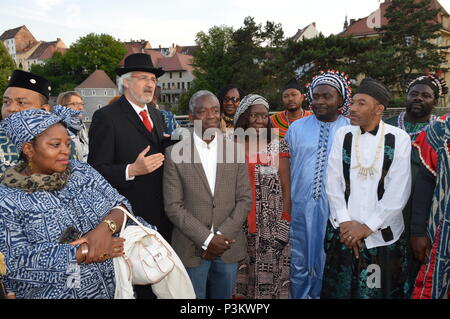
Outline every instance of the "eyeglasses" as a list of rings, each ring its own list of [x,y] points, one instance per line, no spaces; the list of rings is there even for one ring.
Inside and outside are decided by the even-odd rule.
[[[131,75],[131,77],[135,78],[141,81],[150,82],[154,83],[154,84],[158,83],[158,79],[155,77],[148,77],[144,75],[138,75],[140,76],[135,75]]]
[[[84,103],[72,102],[74,103],[69,103],[66,105],[67,107],[71,106],[80,107],[84,107],[85,105]]]
[[[229,102],[236,103],[240,102],[240,98],[233,97],[229,97],[225,96],[223,100],[225,102]]]
[[[261,120],[266,120],[269,116],[269,114],[265,113],[267,114],[251,113],[250,113],[249,117],[253,120],[254,120],[258,118],[263,119]]]

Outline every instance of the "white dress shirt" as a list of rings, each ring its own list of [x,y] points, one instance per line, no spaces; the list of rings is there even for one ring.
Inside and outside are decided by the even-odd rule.
[[[404,225],[402,211],[408,200],[411,190],[411,169],[410,165],[411,143],[410,138],[407,133],[396,127],[381,122],[376,137],[368,132],[360,135],[360,164],[364,167],[370,167],[375,159],[378,145],[381,136],[382,124],[384,124],[385,135],[390,133],[395,136],[395,150],[392,163],[384,181],[384,196],[379,201],[377,190],[381,176],[384,157],[384,137],[382,143],[381,153],[375,165],[376,170],[375,174],[364,179],[358,175],[359,168],[355,168],[357,161],[355,146],[356,132],[360,130],[359,126],[348,126],[340,128],[335,136],[328,163],[328,174],[326,188],[330,206],[330,221],[334,227],[338,228],[340,223],[354,220],[368,226],[374,233],[365,239],[366,248],[371,248],[390,245],[398,240],[404,229]],[[344,138],[348,132],[353,132],[350,172],[350,194],[347,205],[345,198],[345,180],[343,174],[342,154]],[[385,242],[382,236],[381,230],[390,226],[394,236],[391,241]]]
[[[153,127],[154,127],[153,122],[147,108],[147,104],[143,107],[141,107],[135,104],[129,100],[128,99],[126,100],[130,103],[134,110],[137,114],[141,121],[143,120],[140,114],[141,111],[144,110],[146,111],[150,122],[152,126]],[[126,181],[130,181],[134,180],[135,176],[130,177],[128,173],[129,167],[132,164],[128,164],[126,167],[125,175],[126,179]]]
[[[214,196],[217,168],[217,155],[218,149],[217,144],[217,138],[215,138],[208,144],[204,141],[196,134],[193,134],[194,144],[196,149],[198,153],[206,176],[212,195]],[[212,225],[211,230],[211,234],[207,238],[204,243],[202,247],[205,251],[208,246],[214,235],[214,225]]]

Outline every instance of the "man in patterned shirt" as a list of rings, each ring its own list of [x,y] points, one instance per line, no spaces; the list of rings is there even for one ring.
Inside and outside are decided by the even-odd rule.
[[[426,75],[415,78],[408,86],[406,100],[406,110],[399,115],[389,118],[384,122],[400,128],[408,133],[413,143],[420,133],[427,130],[438,118],[432,113],[438,102],[439,98],[443,96],[447,93],[448,89],[444,80],[432,75]],[[414,255],[410,245],[408,245],[407,257],[408,273],[408,290],[407,295],[410,297],[421,263]],[[407,243],[417,241],[419,236],[412,236],[410,231],[412,207],[412,194],[403,211],[406,239]],[[413,146],[411,155],[412,190],[418,175],[421,163],[421,159],[417,148]]]
[[[297,120],[312,115],[313,113],[302,108],[302,104],[304,99],[304,95],[302,94],[301,89],[298,83],[295,79],[291,79],[286,85],[282,94],[282,100],[285,110],[281,112],[274,114],[270,118],[273,128],[278,128],[279,132],[279,137],[284,138],[290,125]]]

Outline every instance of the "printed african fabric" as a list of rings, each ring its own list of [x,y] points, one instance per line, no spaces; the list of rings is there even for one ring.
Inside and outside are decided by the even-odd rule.
[[[326,262],[321,298],[326,299],[401,299],[405,298],[406,265],[405,259],[406,251],[406,242],[404,234],[394,244],[369,249],[365,246],[360,251],[359,259],[355,258],[352,250],[340,242],[339,233],[339,229],[334,228],[331,223],[328,223],[327,231],[325,240]]]
[[[167,131],[164,133],[171,135],[176,128],[180,127],[178,123],[175,118],[174,114],[172,112],[165,110],[159,110],[162,114],[166,125]]]
[[[418,275],[414,289],[413,298],[418,299],[441,299],[450,298],[450,197],[450,113],[438,119],[425,133],[418,137],[414,146],[418,148],[424,164],[436,177],[436,185],[433,197],[427,232],[432,244],[432,249],[426,264],[422,266]]]
[[[277,165],[270,165],[275,157],[284,158],[289,157],[289,149],[287,143],[282,139],[268,144],[265,152],[260,153],[258,158],[247,159],[248,168],[253,200],[252,208],[244,227],[247,234],[248,256],[239,263],[234,297],[248,299],[288,299],[290,291],[290,254],[289,233],[290,225],[289,218],[282,213],[283,206],[282,191]]]
[[[15,146],[6,135],[6,134],[0,123],[0,180],[6,170],[14,165],[18,162],[20,156],[18,154]]]
[[[76,264],[76,247],[59,243],[60,236],[67,227],[74,227],[85,234],[97,226],[113,207],[123,203],[130,209],[128,201],[115,190],[100,174],[87,164],[71,160],[69,166],[71,171],[69,180],[62,190],[27,192],[0,184],[0,250],[5,256],[7,271],[4,281],[7,290],[15,292],[17,298],[36,299],[87,299],[98,298],[105,299],[114,297],[115,287],[114,270],[112,260],[99,263]]]
[[[421,265],[420,261],[415,258],[411,246],[409,245],[410,237],[410,231],[412,208],[412,197],[411,195],[403,211],[403,214],[405,226],[405,236],[407,244],[407,250],[408,280],[409,291],[405,294],[407,298],[412,295],[412,289],[414,288],[414,284]],[[419,134],[414,134],[430,127],[429,126],[429,122],[415,123],[411,123],[407,121],[404,121],[404,129],[410,136],[412,144],[416,140]],[[411,167],[412,185],[411,189],[414,189],[416,180],[420,169],[421,161],[418,149],[412,146],[411,155]],[[388,124],[401,128],[401,124],[399,121],[399,116],[395,116],[384,121]]]
[[[334,229],[328,227],[326,237],[326,261],[323,281],[322,298],[404,298],[406,274],[405,263],[406,244],[402,211],[410,195],[411,190],[410,163],[411,144],[409,136],[398,128],[381,122],[375,130],[361,134],[361,129],[357,126],[349,126],[342,128],[336,133],[328,164],[328,176],[326,189],[330,207],[330,223]],[[353,256],[353,252],[340,242],[339,229],[341,223],[355,221],[365,225],[372,230],[372,234],[363,239],[364,247],[359,260]],[[362,168],[370,168],[373,174],[364,175]]]
[[[289,128],[286,137],[290,151],[291,182],[292,216],[290,236],[291,240],[291,298],[319,298],[321,292],[325,255],[323,242],[329,213],[329,204],[325,189],[328,157],[336,131],[341,127],[349,125],[349,120],[341,115],[335,122],[321,122],[314,115],[295,121]]]
[[[278,136],[281,138],[284,138],[286,134],[289,127],[296,120],[291,120],[288,118],[287,111],[283,111],[272,115],[270,118],[273,128],[278,128],[279,132]],[[313,114],[311,111],[303,110],[302,117],[298,118],[300,119],[309,116]]]

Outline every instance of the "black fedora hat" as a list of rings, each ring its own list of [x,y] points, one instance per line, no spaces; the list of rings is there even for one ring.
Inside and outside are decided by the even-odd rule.
[[[116,74],[120,76],[126,73],[136,71],[140,71],[147,72],[155,74],[157,78],[163,75],[166,72],[160,68],[154,68],[150,55],[143,53],[136,53],[130,55],[125,58],[124,62],[124,66],[116,69]]]

